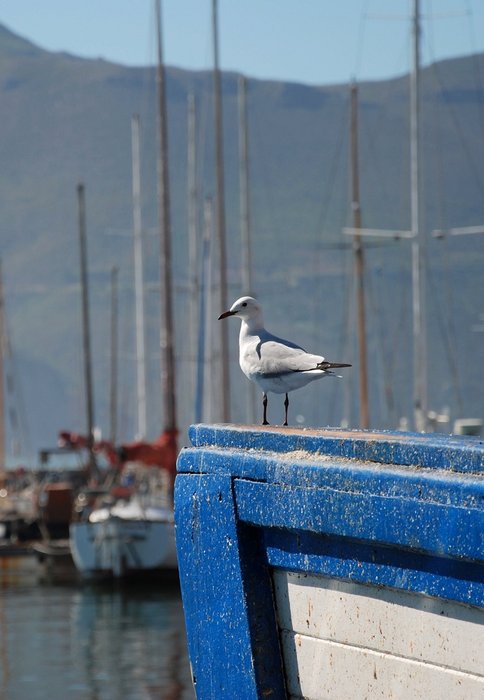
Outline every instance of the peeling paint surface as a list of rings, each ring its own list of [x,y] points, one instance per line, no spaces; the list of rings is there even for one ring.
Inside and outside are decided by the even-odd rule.
[[[179,568],[195,687],[198,698],[373,697],[472,698],[484,689],[476,662],[456,640],[468,638],[468,644],[481,651],[484,602],[484,446],[481,440],[443,436],[364,431],[282,429],[215,425],[191,427],[192,447],[180,453],[175,491],[175,515]],[[284,579],[304,594],[296,628],[281,620]],[[336,669],[334,679],[353,667],[364,680],[362,690],[344,695],[331,686],[329,668]],[[403,610],[421,632],[402,641],[404,626],[398,621]],[[431,694],[440,674],[444,695]],[[318,682],[303,681],[304,669],[309,669]],[[359,630],[366,638],[349,639],[348,630]],[[456,693],[459,687],[466,688],[467,695]],[[436,618],[438,606],[446,612]],[[454,625],[456,638],[448,632]]]

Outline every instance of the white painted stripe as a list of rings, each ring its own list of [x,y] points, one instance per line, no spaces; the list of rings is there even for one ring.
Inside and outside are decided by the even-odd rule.
[[[336,652],[341,674],[346,664],[342,659],[345,653],[349,655],[361,670],[366,663],[372,666],[363,675],[366,679],[360,689],[365,698],[364,687],[373,688],[375,679],[371,679],[376,658],[382,675],[400,674],[411,683],[411,679],[418,676],[422,681],[422,689],[436,682],[440,692],[441,687],[436,675],[442,674],[442,687],[450,693],[461,686],[467,688],[467,677],[472,693],[479,686],[480,699],[484,698],[484,610],[399,591],[343,582],[328,578],[275,570],[273,576],[279,626],[284,632],[287,669],[301,676],[301,688],[309,682],[304,676],[305,669],[309,667],[309,676],[313,675],[312,664],[317,669],[323,664],[324,673],[320,672],[320,682],[329,693],[314,697],[336,697],[331,684],[326,688],[325,673],[330,680],[332,673],[328,658]],[[445,695],[430,695],[426,692],[420,695],[396,695],[395,697],[421,697],[427,700]],[[299,685],[292,680],[290,684],[292,693],[299,693]],[[358,698],[346,687],[344,697]],[[307,650],[310,660],[309,666],[303,652],[298,650],[302,647]],[[286,639],[305,640],[299,645],[293,641],[289,644]],[[454,694],[447,694],[446,700],[454,699]],[[475,697],[464,694],[455,697]],[[391,697],[384,693],[379,697]]]
[[[376,698],[410,700],[481,700],[484,696],[484,678],[382,653],[310,637],[285,631],[281,634],[289,694],[309,700],[321,700],[328,698],[332,700],[359,700]]]

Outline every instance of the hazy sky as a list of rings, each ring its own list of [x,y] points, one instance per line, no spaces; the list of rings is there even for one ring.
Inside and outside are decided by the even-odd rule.
[[[220,62],[223,69],[239,71],[249,76],[321,84],[388,77],[408,71],[411,0],[219,0]],[[84,57],[101,57],[127,65],[150,65],[155,61],[154,0],[0,0],[0,23],[44,48],[55,51],[63,50]],[[423,29],[422,52],[424,63],[440,58],[484,51],[484,0],[421,0],[422,25]],[[168,64],[189,68],[208,68],[212,61],[211,36],[211,0],[163,0],[165,59]]]

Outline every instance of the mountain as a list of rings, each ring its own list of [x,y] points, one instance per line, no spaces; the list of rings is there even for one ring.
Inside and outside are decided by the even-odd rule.
[[[134,429],[134,366],[130,116],[140,113],[142,125],[142,200],[146,245],[150,436],[160,431],[158,270],[156,180],[156,99],[154,68],[128,68],[102,60],[90,60],[43,50],[0,26],[0,237],[9,325],[33,449],[54,442],[60,429],[84,430],[76,186],[81,181],[86,184],[89,270],[97,423],[107,433],[109,396],[109,285],[111,266],[120,267],[120,429],[123,439],[131,439]],[[290,420],[314,426],[338,423],[345,414],[356,425],[357,370],[351,253],[341,229],[351,221],[348,192],[349,86],[313,87],[301,84],[248,80],[251,211],[255,255],[254,272],[256,290],[265,308],[268,328],[332,359],[352,362],[355,366],[344,380],[315,385],[293,395]],[[478,78],[484,74],[484,54],[440,62],[422,71],[423,227],[428,233],[427,305],[429,368],[429,405],[439,411],[446,405],[457,415],[483,417],[483,385],[474,378],[482,362],[482,335],[473,331],[482,312],[484,247],[483,235],[430,238],[433,229],[484,224],[484,89]],[[368,292],[372,425],[393,428],[402,415],[411,416],[412,369],[410,247],[404,240],[367,244]],[[199,180],[201,197],[214,194],[211,74],[168,68],[167,75],[170,177],[176,299],[176,324],[181,438],[192,418],[193,344],[187,326],[187,230],[186,105],[189,92],[196,96],[199,121]],[[359,85],[361,198],[364,227],[410,228],[408,76]],[[223,74],[224,137],[230,298],[240,297],[240,247],[238,227],[237,74]],[[237,327],[229,327],[232,346],[233,420],[245,421],[245,381],[237,367]],[[279,423],[283,408],[272,398],[269,420]]]

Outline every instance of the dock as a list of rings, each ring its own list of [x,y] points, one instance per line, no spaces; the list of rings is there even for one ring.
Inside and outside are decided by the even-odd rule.
[[[328,429],[320,430],[222,425],[197,425],[190,428],[191,447],[180,452],[175,489],[175,514],[178,562],[194,688],[199,700],[271,698],[353,700],[366,697],[471,700],[484,697],[484,443],[478,439],[439,435]]]

